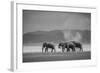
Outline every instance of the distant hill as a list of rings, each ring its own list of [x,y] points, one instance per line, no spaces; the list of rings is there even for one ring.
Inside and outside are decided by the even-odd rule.
[[[88,30],[56,30],[52,31],[42,31],[30,32],[23,34],[23,44],[32,43],[39,43],[47,41],[48,42],[52,42],[57,43],[61,41],[68,41],[72,40],[79,41],[83,43],[90,43],[91,41],[91,32]]]

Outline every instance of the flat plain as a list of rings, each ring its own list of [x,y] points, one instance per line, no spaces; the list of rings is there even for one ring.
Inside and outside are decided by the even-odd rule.
[[[37,62],[50,61],[58,61],[71,60],[84,60],[91,59],[91,52],[90,51],[86,51],[84,52],[69,52],[63,53],[59,52],[55,53],[23,53],[23,60],[24,64],[26,62]]]

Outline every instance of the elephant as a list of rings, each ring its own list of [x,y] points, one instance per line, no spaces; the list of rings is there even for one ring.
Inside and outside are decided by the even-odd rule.
[[[80,42],[72,41],[71,41],[75,46],[75,48],[79,48],[81,52],[82,50],[83,52],[82,44]]]
[[[65,50],[65,48],[67,52],[70,51],[71,48],[73,52],[74,50],[75,52],[75,47],[74,43],[70,42],[63,42],[65,43],[60,43],[58,44],[58,48],[61,48],[63,53]]]
[[[53,51],[56,52],[55,46],[53,44],[49,43],[45,43],[47,42],[43,43],[42,48],[42,53],[45,48],[45,52],[48,52],[48,48],[49,50],[50,48],[52,53]]]

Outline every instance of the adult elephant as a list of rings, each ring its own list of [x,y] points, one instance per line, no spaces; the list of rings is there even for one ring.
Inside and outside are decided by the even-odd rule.
[[[74,44],[75,48],[79,48],[81,52],[82,50],[83,52],[82,44],[80,42],[74,41],[70,41]]]
[[[70,42],[67,42],[63,43],[59,43],[58,48],[61,48],[63,53],[66,49],[67,52],[70,51],[71,48],[73,52],[74,50],[75,52],[75,47],[74,43]]]
[[[49,43],[45,43],[47,42],[43,43],[42,48],[42,53],[45,48],[45,52],[48,52],[48,49],[51,49],[51,52],[56,52],[55,47],[53,44]]]

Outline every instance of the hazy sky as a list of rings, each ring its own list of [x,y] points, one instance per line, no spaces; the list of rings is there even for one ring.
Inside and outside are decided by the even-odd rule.
[[[28,10],[23,10],[23,31],[24,33],[38,31],[45,31],[60,30],[68,29],[73,30],[90,30],[91,24],[91,14],[89,13],[82,13],[66,12],[58,12],[44,11]]]

